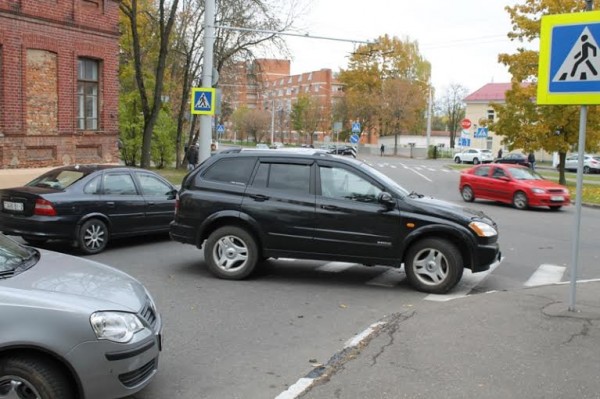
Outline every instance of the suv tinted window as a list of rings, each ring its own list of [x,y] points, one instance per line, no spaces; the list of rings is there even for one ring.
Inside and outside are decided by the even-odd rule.
[[[342,168],[320,166],[321,188],[321,195],[328,198],[343,199],[364,202],[376,202],[379,194],[381,190],[360,176]]]
[[[247,185],[251,174],[253,170],[256,159],[251,157],[245,158],[224,158],[214,163],[202,176],[206,180],[211,180],[226,183]]]
[[[310,165],[302,164],[293,164],[261,163],[258,170],[253,183],[253,187],[263,187],[299,193],[308,194],[310,190]]]

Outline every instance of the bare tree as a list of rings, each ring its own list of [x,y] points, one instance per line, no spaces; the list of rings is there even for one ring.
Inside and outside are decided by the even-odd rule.
[[[440,110],[442,111],[446,119],[448,129],[450,133],[450,147],[453,148],[455,147],[456,134],[459,129],[460,122],[465,116],[465,111],[466,107],[464,101],[467,94],[467,89],[462,85],[454,83],[449,86],[440,100],[439,105]]]

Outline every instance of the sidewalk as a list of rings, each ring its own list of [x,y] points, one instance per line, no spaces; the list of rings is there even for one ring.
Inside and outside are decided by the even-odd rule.
[[[515,291],[480,294],[443,303],[422,302],[415,304],[398,304],[398,313],[388,316],[384,326],[351,352],[333,358],[320,373],[322,378],[301,399],[339,398],[348,399],[379,398],[578,398],[600,398],[600,282],[580,282],[577,286],[576,312],[567,312],[570,289],[568,284],[529,288]]]
[[[6,188],[19,186],[23,185],[44,173],[56,167],[46,167],[44,168],[34,168],[12,169],[0,169],[0,188]]]

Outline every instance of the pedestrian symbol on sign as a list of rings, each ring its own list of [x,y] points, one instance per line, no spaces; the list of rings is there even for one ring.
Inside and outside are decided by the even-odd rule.
[[[554,76],[553,82],[563,81],[567,82],[590,81],[600,81],[600,76],[598,72],[600,68],[600,52],[598,52],[598,45],[588,27],[585,27],[565,59],[560,68]]]

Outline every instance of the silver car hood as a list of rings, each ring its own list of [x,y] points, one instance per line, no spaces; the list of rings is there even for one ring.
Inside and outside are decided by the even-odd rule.
[[[19,302],[26,306],[24,302],[37,305],[45,303],[50,307],[58,303],[63,307],[86,311],[109,310],[139,312],[149,299],[147,293],[142,284],[127,274],[109,266],[93,261],[56,252],[39,249],[41,257],[39,261],[31,268],[11,278],[0,280],[0,303],[5,293],[12,298],[19,297]]]

